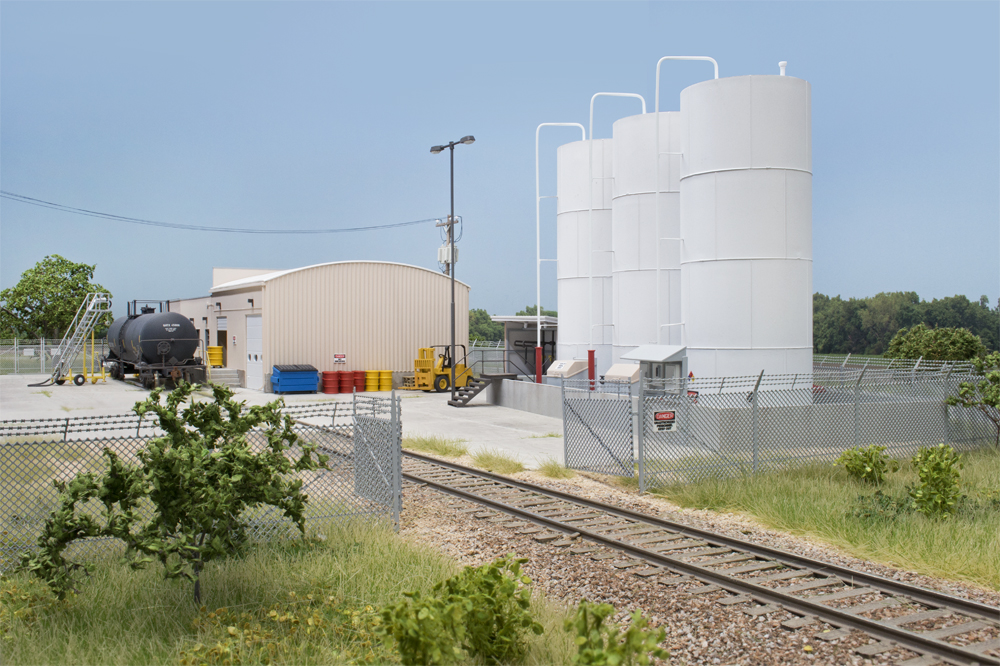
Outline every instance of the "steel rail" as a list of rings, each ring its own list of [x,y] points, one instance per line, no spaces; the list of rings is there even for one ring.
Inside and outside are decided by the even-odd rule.
[[[878,639],[891,642],[920,654],[931,655],[960,664],[1000,664],[998,659],[939,640],[804,599],[785,594],[752,582],[732,577],[723,570],[716,571],[677,559],[577,526],[567,524],[546,516],[404,471],[404,478],[545,526],[555,531],[577,535],[585,539],[629,554],[640,560],[671,569],[739,595],[747,595],[752,599],[805,616],[814,616],[834,625],[858,629]],[[406,452],[407,457],[451,470],[615,515],[729,547],[756,555],[762,549],[761,556],[785,564],[784,559],[790,554],[674,523],[609,505],[439,460]],[[883,578],[795,556],[793,568],[804,569],[814,574],[828,575],[832,568],[849,572],[848,576],[834,575],[839,579],[854,585],[862,578],[884,583],[893,583]],[[965,612],[948,602],[955,599],[962,608],[969,603],[988,611],[982,615],[992,621],[998,609],[937,593],[939,600],[925,604]],[[890,593],[918,600],[915,593],[924,593],[928,591],[894,582]],[[816,566],[808,566],[800,562],[815,562]],[[870,585],[881,592],[890,592]]]
[[[484,471],[406,451],[404,456],[504,484],[610,513],[620,517],[647,523],[678,533],[778,561],[788,566],[806,568],[825,575],[838,577],[852,584],[863,584],[889,594],[904,594],[914,600],[929,605],[940,606],[993,621],[1000,619],[1000,609],[988,605],[939,592],[909,585],[879,576],[764,546],[623,508]]]

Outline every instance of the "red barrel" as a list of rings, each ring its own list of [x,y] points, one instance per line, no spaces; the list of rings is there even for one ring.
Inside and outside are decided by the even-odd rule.
[[[323,393],[328,394],[335,394],[340,392],[339,377],[338,378],[339,373],[335,371],[324,371],[322,374],[322,379]]]
[[[359,371],[353,371],[354,387],[357,392],[365,392],[365,373],[364,369]]]
[[[339,378],[340,393],[353,393],[354,381],[354,373],[351,371],[341,371],[337,373]]]

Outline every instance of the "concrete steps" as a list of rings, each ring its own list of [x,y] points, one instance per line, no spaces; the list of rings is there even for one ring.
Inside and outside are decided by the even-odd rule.
[[[213,383],[227,386],[235,388],[240,388],[240,382],[239,373],[237,369],[222,368],[211,368],[209,375],[210,379]]]

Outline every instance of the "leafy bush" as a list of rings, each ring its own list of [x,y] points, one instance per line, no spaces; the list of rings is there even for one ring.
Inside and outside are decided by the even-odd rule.
[[[994,352],[983,357],[973,359],[974,373],[982,378],[975,382],[960,382],[958,396],[949,396],[945,399],[948,405],[961,405],[966,408],[976,409],[993,422],[996,430],[994,441],[994,447],[1000,451],[1000,352]]]
[[[647,630],[648,621],[638,610],[632,614],[630,627],[623,632],[617,624],[604,624],[605,620],[616,612],[610,604],[592,604],[584,600],[580,604],[574,617],[565,621],[565,628],[576,633],[577,654],[573,658],[573,663],[585,666],[631,666],[635,664],[645,665],[650,663],[650,656],[665,659],[669,657],[669,652],[657,646],[665,639],[665,629]]]
[[[980,337],[965,328],[929,328],[921,322],[909,329],[900,329],[890,341],[888,350],[882,355],[887,358],[939,360],[950,360],[957,361],[970,359],[986,354],[986,349]]]
[[[946,518],[953,514],[957,503],[961,496],[959,487],[961,463],[961,455],[956,453],[951,446],[943,443],[933,447],[920,449],[912,461],[921,482],[909,490],[914,509],[928,516]]]
[[[882,446],[872,445],[865,448],[854,447],[846,451],[835,461],[835,465],[842,465],[852,478],[875,485],[884,484],[886,472],[898,470],[898,461],[888,459],[885,453],[886,447]]]
[[[244,510],[263,504],[274,506],[294,522],[304,536],[306,495],[302,491],[302,481],[287,479],[289,472],[326,468],[327,456],[315,454],[314,445],[302,444],[300,457],[294,464],[285,454],[298,439],[292,428],[292,419],[280,415],[281,400],[244,410],[244,403],[234,401],[229,387],[213,386],[214,402],[193,402],[179,411],[196,386],[182,381],[161,405],[161,389],[153,390],[146,401],[137,403],[133,409],[138,415],[155,414],[166,435],[152,440],[137,455],[141,464],[132,467],[107,448],[104,452],[109,467],[102,477],[89,473],[79,474],[68,483],[53,481],[61,493],[60,506],[46,522],[35,552],[23,555],[21,565],[47,583],[60,599],[75,588],[74,571],[86,568],[63,557],[65,548],[79,538],[101,536],[119,538],[125,543],[133,568],[141,568],[156,558],[163,564],[167,578],[185,578],[194,581],[194,599],[200,602],[200,573],[206,562],[231,554],[247,540],[246,526],[241,517]],[[103,525],[79,507],[95,497],[103,504]],[[268,445],[255,453],[246,437],[253,428],[259,428]],[[151,504],[153,516],[144,524],[137,513],[141,503]]]
[[[467,567],[463,572],[439,584],[425,597],[416,592],[404,593],[405,599],[383,609],[381,616],[384,623],[379,632],[394,639],[404,664],[453,664],[462,657],[462,647],[470,654],[492,664],[515,662],[524,656],[527,646],[525,638],[528,631],[539,635],[543,629],[530,613],[530,578],[521,574],[520,567],[527,559],[516,559],[509,556],[476,568]]]

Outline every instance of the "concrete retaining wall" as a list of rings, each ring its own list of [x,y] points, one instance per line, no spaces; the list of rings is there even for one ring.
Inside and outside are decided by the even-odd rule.
[[[486,401],[499,406],[525,411],[562,420],[563,415],[561,386],[556,386],[508,379],[504,379],[500,384],[494,383],[487,387],[481,394]]]

